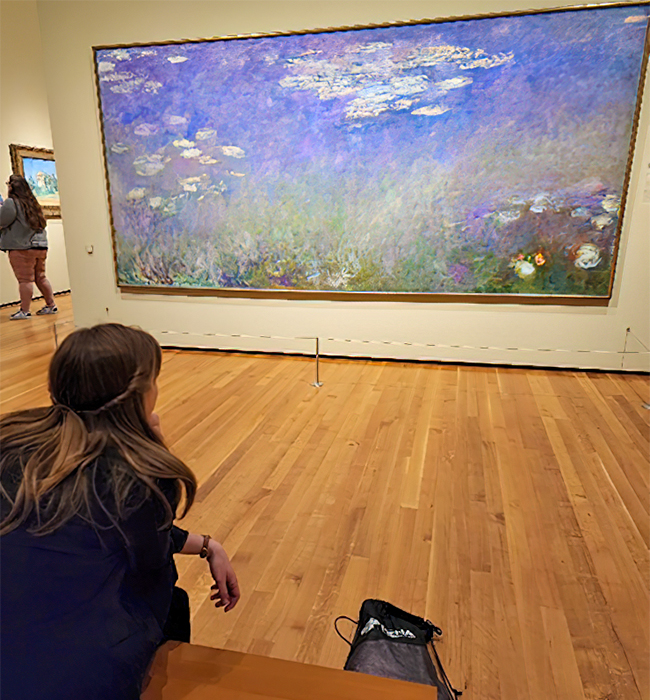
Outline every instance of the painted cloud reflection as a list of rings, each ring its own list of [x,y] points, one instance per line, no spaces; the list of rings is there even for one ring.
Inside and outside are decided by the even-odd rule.
[[[272,288],[362,291],[517,293],[607,295],[647,21],[647,8],[624,7],[366,30],[101,50],[95,51],[117,253],[118,277],[121,284],[193,287]]]

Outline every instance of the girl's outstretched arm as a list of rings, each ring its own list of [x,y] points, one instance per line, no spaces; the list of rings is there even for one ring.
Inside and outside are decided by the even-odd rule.
[[[195,534],[189,534],[184,546],[181,550],[180,554],[199,554],[204,553],[210,568],[211,574],[215,582],[212,586],[211,600],[215,601],[215,608],[224,607],[225,613],[234,608],[240,597],[240,593],[237,578],[229,559],[222,545],[211,538],[206,542],[206,536]]]

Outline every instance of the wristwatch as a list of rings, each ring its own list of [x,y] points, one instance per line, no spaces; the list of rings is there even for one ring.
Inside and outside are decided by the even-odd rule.
[[[211,538],[210,535],[203,535],[203,544],[201,549],[199,555],[202,558],[207,558],[208,554],[208,545]]]

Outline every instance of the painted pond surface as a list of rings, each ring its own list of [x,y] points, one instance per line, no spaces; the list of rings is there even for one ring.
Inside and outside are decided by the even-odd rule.
[[[499,293],[603,296],[608,295],[642,59],[648,8],[624,7],[302,35],[95,50],[120,284],[216,288],[455,293]]]

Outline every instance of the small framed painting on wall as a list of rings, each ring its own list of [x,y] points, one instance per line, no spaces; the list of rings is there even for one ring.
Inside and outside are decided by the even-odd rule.
[[[61,219],[61,214],[58,181],[53,150],[20,145],[12,144],[9,146],[13,173],[25,177],[43,210],[46,219]]]

